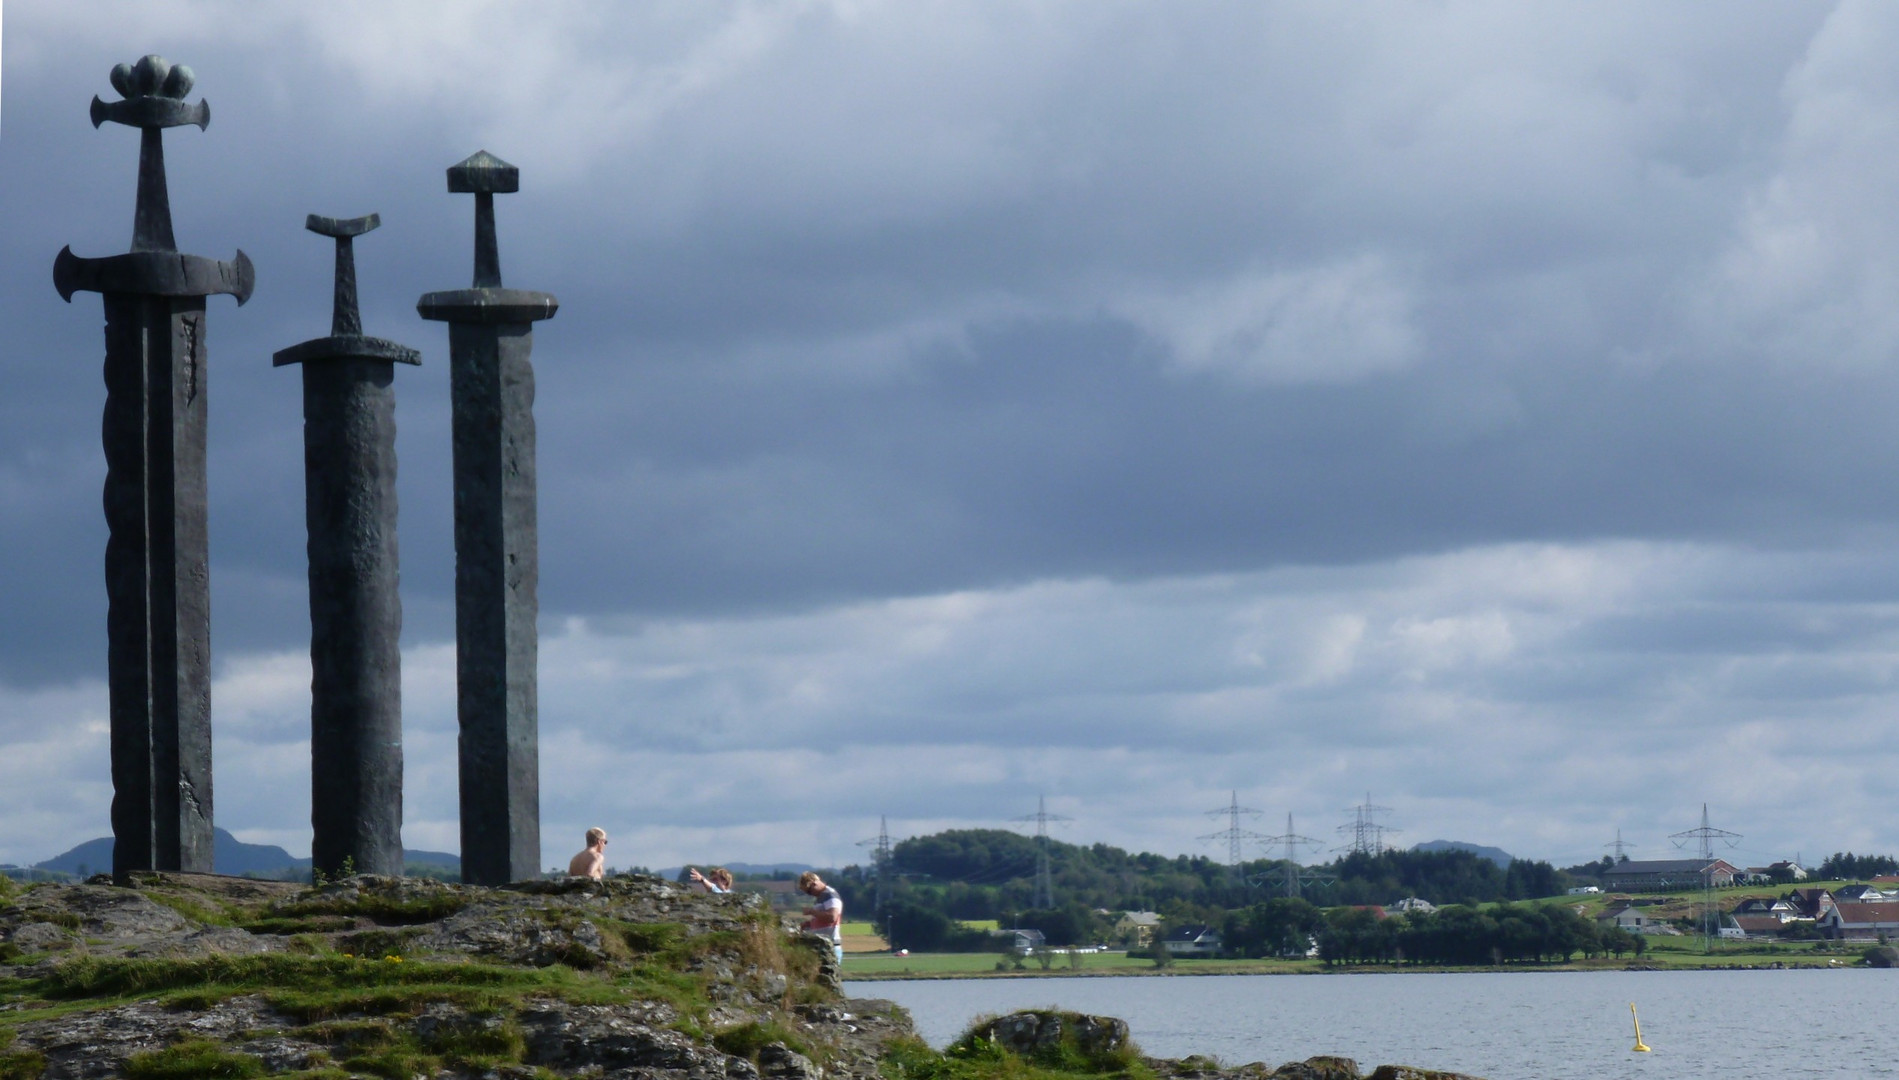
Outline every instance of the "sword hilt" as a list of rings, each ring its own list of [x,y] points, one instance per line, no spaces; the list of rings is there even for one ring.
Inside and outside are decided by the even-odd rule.
[[[304,342],[274,353],[274,366],[336,360],[374,360],[415,365],[420,363],[419,352],[397,343],[363,335],[359,309],[352,239],[380,227],[380,214],[372,213],[358,218],[342,219],[310,214],[306,219],[307,230],[336,239],[336,259],[332,330],[330,336]]]
[[[448,189],[449,193],[472,193],[476,195],[474,288],[502,288],[493,205],[494,193],[511,193],[519,191],[519,168],[482,150],[447,170]]]
[[[182,100],[196,81],[189,66],[172,64],[154,53],[141,58],[135,65],[122,63],[111,69],[110,82],[125,100],[107,104],[95,95],[89,112],[95,129],[107,120],[141,129],[141,149],[132,251],[175,251],[164,165],[161,133],[164,128],[194,124],[202,130],[208,126],[210,115],[208,103],[188,104]]]
[[[380,215],[373,213],[359,218],[341,219],[311,214],[306,217],[306,228],[310,231],[335,238],[336,254],[332,336],[360,335],[362,331],[353,254],[353,238],[380,227]]]

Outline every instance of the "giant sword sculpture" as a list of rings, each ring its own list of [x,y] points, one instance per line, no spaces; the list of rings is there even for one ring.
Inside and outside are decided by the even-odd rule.
[[[342,221],[312,214],[306,220],[308,230],[336,239],[332,334],[276,352],[275,365],[302,364],[312,668],[312,865],[327,875],[355,872],[401,876],[402,758],[395,430],[393,364],[420,364],[417,351],[361,332],[352,239],[380,226],[378,214]]]
[[[209,105],[183,101],[194,81],[191,69],[148,55],[134,65],[118,64],[109,79],[124,100],[90,104],[94,127],[108,120],[141,129],[141,145],[133,240],[129,253],[87,260],[63,248],[54,265],[54,283],[64,300],[81,290],[104,293],[106,353],[103,440],[107,469],[103,502],[109,530],[105,567],[108,598],[109,678],[115,876],[143,869],[208,871],[213,869],[209,608],[206,485],[206,392],[205,297],[230,293],[243,305],[253,289],[253,267],[241,249],[230,263],[177,252],[173,234],[162,147],[162,129],[189,124],[208,126]]]
[[[540,872],[537,703],[538,559],[533,370],[530,360],[533,322],[553,317],[558,303],[550,294],[502,288],[494,214],[494,194],[518,191],[519,169],[483,151],[448,169],[448,191],[476,195],[473,288],[424,294],[416,305],[423,319],[449,322],[455,525],[460,811],[463,881],[494,886],[537,877]]]

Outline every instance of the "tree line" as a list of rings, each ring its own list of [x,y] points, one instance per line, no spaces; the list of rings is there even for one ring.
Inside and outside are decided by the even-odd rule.
[[[1107,940],[1112,923],[1095,912],[1154,911],[1173,924],[1223,925],[1230,913],[1248,910],[1279,890],[1289,867],[1284,860],[1257,859],[1234,868],[1203,856],[1133,853],[1105,844],[1083,846],[1001,830],[952,830],[896,843],[878,910],[878,884],[872,867],[847,866],[832,883],[843,892],[848,909],[894,929],[893,947],[932,951],[992,947],[986,935],[958,928],[961,923],[988,920],[1042,931],[1051,945],[1080,944]],[[1515,860],[1506,867],[1467,851],[1354,852],[1317,867],[1290,867],[1304,876],[1303,896],[1312,906],[1385,905],[1411,895],[1440,905],[1525,900],[1563,894],[1572,879],[1546,862]],[[1044,909],[1037,904],[1035,877],[1045,854],[1058,906]]]

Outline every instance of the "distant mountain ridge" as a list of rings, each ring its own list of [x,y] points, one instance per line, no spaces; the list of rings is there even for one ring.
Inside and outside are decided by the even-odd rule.
[[[309,869],[312,865],[312,859],[295,857],[279,846],[243,842],[224,829],[214,827],[214,869],[217,873],[237,876]],[[111,872],[114,841],[110,836],[84,842],[57,856],[34,865],[32,869],[51,870],[72,874]],[[404,863],[433,865],[459,869],[460,857],[452,853],[404,849]]]
[[[1455,850],[1468,852],[1489,860],[1506,869],[1515,857],[1498,847],[1479,845],[1459,841],[1433,840],[1414,845],[1413,850],[1424,852]]]

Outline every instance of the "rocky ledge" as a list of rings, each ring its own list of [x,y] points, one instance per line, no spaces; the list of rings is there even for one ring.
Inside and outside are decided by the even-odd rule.
[[[359,876],[318,887],[208,875],[140,874],[121,886],[100,877],[81,885],[0,886],[0,1080],[294,1076],[322,1080],[352,1077],[651,1080],[974,1080],[1019,1074],[1024,1058],[1052,1074],[1125,1076],[1142,1080],[1361,1080],[1356,1064],[1341,1058],[1229,1068],[1201,1058],[1167,1061],[1140,1057],[1120,1020],[1054,1012],[1021,1013],[979,1025],[943,1054],[916,1040],[907,1015],[889,1002],[843,998],[829,944],[794,930],[754,895],[707,896],[653,877],[528,883],[493,889],[416,879]],[[1452,1080],[1452,1075],[1384,1066],[1371,1080]]]

